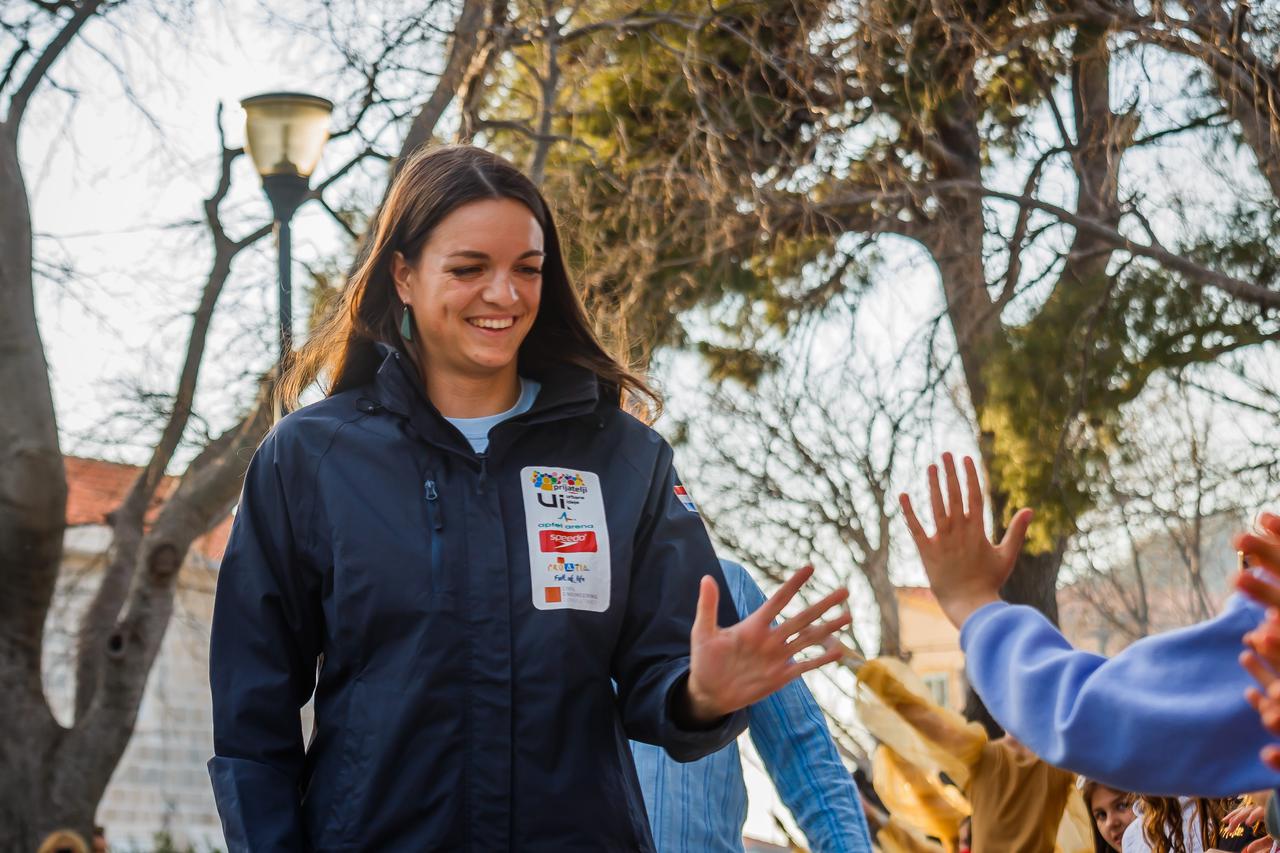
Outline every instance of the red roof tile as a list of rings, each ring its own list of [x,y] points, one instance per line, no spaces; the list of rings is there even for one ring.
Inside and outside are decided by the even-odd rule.
[[[68,456],[63,456],[68,490],[66,522],[69,526],[108,524],[107,515],[118,507],[143,469],[136,466],[102,460]],[[195,541],[194,546],[200,553],[212,560],[220,560],[230,531],[231,519],[230,514],[217,525]],[[178,478],[165,476],[149,506],[145,518],[148,523],[154,521],[166,499],[178,485]]]

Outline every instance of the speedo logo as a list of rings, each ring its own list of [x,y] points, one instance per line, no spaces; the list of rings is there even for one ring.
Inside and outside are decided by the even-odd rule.
[[[541,551],[545,553],[563,553],[596,552],[598,548],[595,531],[568,531],[551,529],[539,531],[539,535]]]

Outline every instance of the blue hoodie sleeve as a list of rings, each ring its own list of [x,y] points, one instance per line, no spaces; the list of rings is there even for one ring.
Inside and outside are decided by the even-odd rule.
[[[708,730],[687,730],[676,724],[672,712],[677,691],[683,690],[689,673],[690,638],[701,576],[712,575],[720,585],[719,624],[723,627],[738,622],[733,603],[701,517],[676,491],[680,484],[671,462],[672,452],[664,441],[649,488],[633,552],[627,607],[612,664],[624,726],[629,739],[662,746],[675,761],[689,762],[724,747],[746,728],[746,712],[736,711]]]
[[[322,632],[318,582],[295,545],[295,525],[282,482],[278,431],[273,431],[254,455],[247,472],[242,496],[218,577],[211,632],[210,665],[215,755],[208,766],[229,851],[306,851],[308,846],[301,815],[299,785],[305,759],[299,711],[313,692]]]
[[[819,705],[801,678],[797,679],[748,708],[750,734],[779,795],[802,829],[814,853],[870,853],[872,847],[860,799],[852,777],[842,762]],[[742,619],[765,604],[765,596],[743,567],[722,559],[721,564]]]
[[[1235,595],[1218,618],[1139,640],[1110,659],[1074,649],[1044,616],[1030,607],[994,603],[981,608],[966,621],[960,634],[969,680],[998,723],[1046,761],[1121,790],[1159,795],[1226,796],[1280,786],[1280,776],[1261,763],[1258,750],[1273,740],[1242,695],[1251,680],[1237,662],[1244,634],[1258,624],[1264,609]]]

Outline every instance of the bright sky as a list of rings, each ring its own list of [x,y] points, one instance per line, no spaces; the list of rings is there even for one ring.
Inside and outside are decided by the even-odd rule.
[[[161,70],[147,53],[175,36],[167,32],[136,34],[124,48],[135,76],[130,81],[156,126],[125,98],[111,71],[85,53],[71,54],[56,72],[86,91],[69,111],[67,97],[39,97],[23,134],[21,153],[29,177],[38,264],[73,264],[78,278],[63,287],[47,278],[38,285],[38,311],[53,375],[58,412],[68,449],[138,460],[138,444],[115,449],[99,446],[102,418],[120,405],[120,379],[140,376],[149,391],[171,391],[190,322],[185,313],[193,307],[210,258],[205,229],[174,226],[203,218],[202,203],[217,183],[218,145],[215,117],[220,102],[229,146],[243,143],[242,97],[264,91],[313,88],[315,46],[278,28],[262,26],[259,5],[249,0],[231,0],[198,17],[183,43],[166,50]],[[234,306],[215,323],[213,347],[202,387],[222,388],[219,376],[234,376],[269,359],[275,308],[273,240],[267,239],[239,257],[221,307]],[[269,211],[248,157],[236,161],[232,193],[222,210],[234,237],[269,221]],[[340,243],[339,231],[323,211],[311,204],[294,221],[295,291],[303,282],[302,265]],[[97,44],[111,45],[115,36],[98,27],[88,33]]]

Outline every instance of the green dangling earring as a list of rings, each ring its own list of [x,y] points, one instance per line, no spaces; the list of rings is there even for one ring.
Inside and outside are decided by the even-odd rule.
[[[413,338],[412,333],[412,321],[410,308],[408,304],[404,304],[400,326],[400,335],[405,341],[412,342]]]

